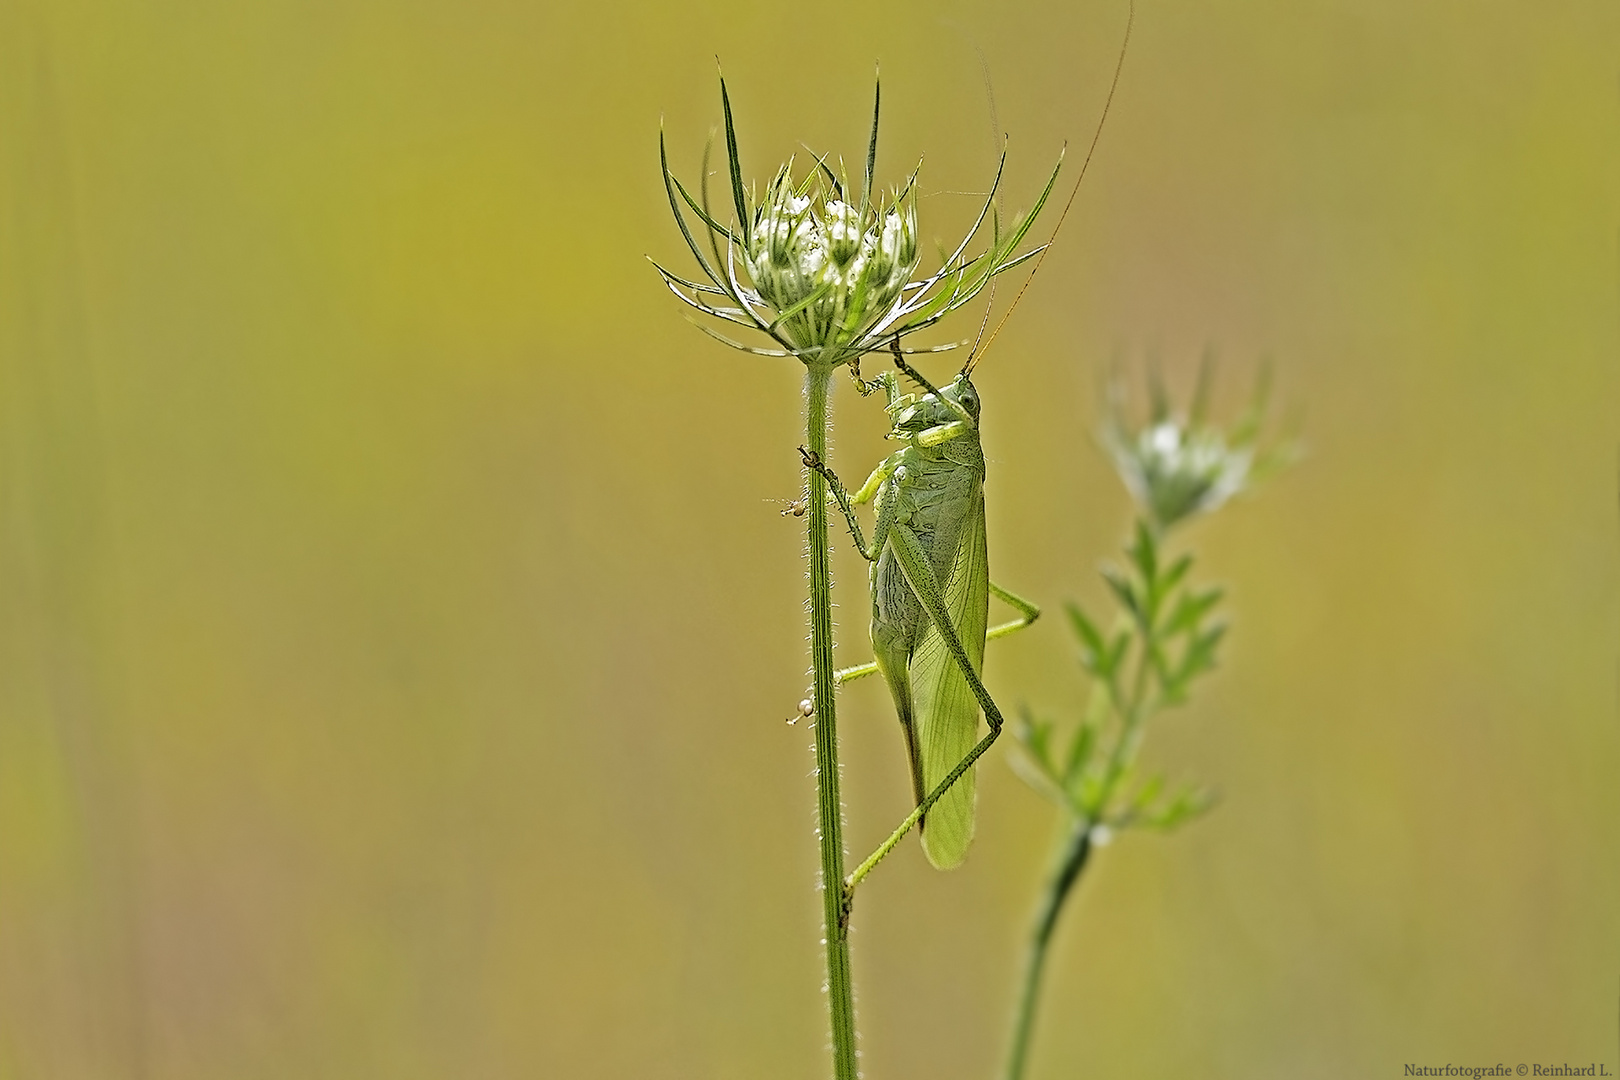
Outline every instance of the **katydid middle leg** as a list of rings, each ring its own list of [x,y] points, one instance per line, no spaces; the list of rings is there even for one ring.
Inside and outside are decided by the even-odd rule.
[[[1037,605],[997,585],[993,580],[987,583],[991,594],[1016,609],[1020,617],[990,628],[986,635],[986,641],[1008,636],[1031,625],[1040,617],[1041,609]],[[835,670],[835,685],[841,686],[849,682],[876,674],[879,670],[876,661]]]

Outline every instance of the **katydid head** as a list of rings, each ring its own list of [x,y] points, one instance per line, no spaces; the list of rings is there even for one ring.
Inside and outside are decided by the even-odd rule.
[[[979,416],[981,404],[979,395],[968,374],[960,372],[950,385],[941,391],[945,407],[958,418],[968,420],[976,425]]]
[[[897,400],[890,408],[894,419],[890,437],[908,439],[952,425],[959,425],[959,431],[976,430],[980,412],[980,398],[968,375],[958,374],[952,383],[942,389],[921,395],[908,395]]]
[[[954,400],[976,425],[980,410],[980,400],[968,374],[962,373],[957,376],[952,385],[943,392],[948,400]]]

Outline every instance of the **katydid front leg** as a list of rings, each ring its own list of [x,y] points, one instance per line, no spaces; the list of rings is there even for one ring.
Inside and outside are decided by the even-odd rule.
[[[870,548],[865,542],[859,522],[852,505],[868,502],[899,466],[899,454],[892,455],[877,467],[860,490],[852,498],[836,475],[817,454],[801,446],[799,450],[805,466],[820,474],[827,480],[830,490],[842,512],[858,551],[868,561],[875,561],[879,556],[888,528],[892,523],[892,514],[887,522],[880,513],[875,529],[873,543]]]

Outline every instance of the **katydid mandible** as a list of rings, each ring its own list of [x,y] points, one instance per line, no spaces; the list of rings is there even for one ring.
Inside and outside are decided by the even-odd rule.
[[[941,392],[908,366],[896,348],[896,365],[928,392],[922,395],[902,395],[892,372],[882,378],[892,422],[891,436],[908,444],[884,460],[851,497],[822,462],[805,459],[828,478],[863,556],[871,561],[873,667],[884,675],[894,700],[908,754],[915,800],[925,812],[920,821],[923,851],[935,867],[948,870],[962,862],[973,835],[975,789],[972,765],[997,737],[1004,721],[980,679],[986,639],[1029,624],[1039,609],[988,582],[983,489],[985,466],[978,431],[980,396],[965,371]],[[1023,619],[988,631],[988,599],[992,591],[1022,611]],[[870,547],[865,544],[851,505],[876,500],[877,522]],[[979,739],[980,707],[989,721],[990,733]],[[871,669],[849,669],[841,682]]]

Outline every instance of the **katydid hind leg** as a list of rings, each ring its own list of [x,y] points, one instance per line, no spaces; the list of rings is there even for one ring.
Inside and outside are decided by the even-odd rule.
[[[842,513],[857,549],[863,557],[870,561],[874,558],[874,548],[868,548],[848,493],[838,477],[817,453],[801,446],[799,450],[804,466],[822,476]]]

